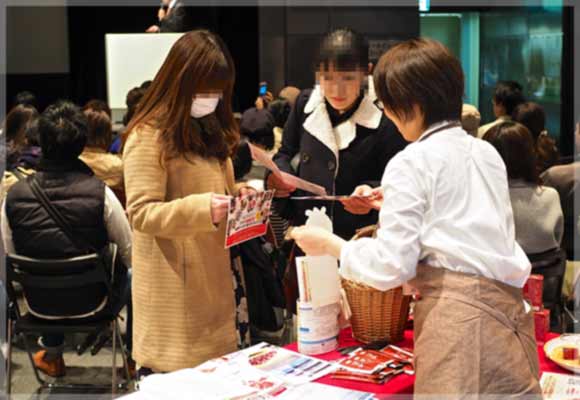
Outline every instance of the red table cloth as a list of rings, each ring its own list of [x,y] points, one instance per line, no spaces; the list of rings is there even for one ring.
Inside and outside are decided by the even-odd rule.
[[[328,375],[319,379],[316,382],[349,389],[385,395],[380,398],[389,398],[389,395],[411,395],[413,392],[413,386],[415,377],[404,374],[402,374],[381,385],[377,384],[364,383],[337,379],[333,379]],[[571,372],[561,368],[545,356],[543,349],[543,343],[538,343],[538,354],[540,370],[540,374],[544,372],[552,372],[570,374]],[[350,346],[358,344],[352,337],[350,328],[340,332],[339,339],[339,348]],[[413,330],[406,330],[404,333],[404,339],[395,345],[401,347],[413,348]],[[342,357],[336,350],[325,354],[314,356],[318,358],[329,361],[338,359]],[[297,343],[293,343],[285,347],[297,352]],[[547,338],[548,340],[558,336],[558,334],[549,333]]]

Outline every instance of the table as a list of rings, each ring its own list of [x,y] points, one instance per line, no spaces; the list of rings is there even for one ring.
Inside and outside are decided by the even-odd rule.
[[[409,395],[413,393],[413,388],[415,377],[404,374],[401,374],[382,385],[335,379],[331,378],[329,375],[321,378],[315,382],[329,385],[367,392],[385,395]],[[546,357],[543,350],[543,343],[538,345],[538,354],[540,371],[540,375],[544,372],[551,372],[567,374],[571,374],[571,372],[563,369]],[[358,344],[352,337],[350,328],[341,331],[339,335],[339,348]],[[401,347],[413,347],[413,330],[406,330],[402,341],[395,344]],[[343,356],[336,351],[335,351],[313,357],[329,361],[338,359]],[[297,342],[287,346],[286,349],[297,351]],[[548,340],[559,336],[559,334],[549,333],[547,337]]]

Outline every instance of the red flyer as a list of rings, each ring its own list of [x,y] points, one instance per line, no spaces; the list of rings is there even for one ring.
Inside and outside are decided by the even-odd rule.
[[[228,210],[226,232],[225,247],[227,248],[244,242],[263,235],[267,232],[267,226],[269,218],[273,195],[273,191],[263,191],[254,193],[244,196],[233,197],[230,202]]]

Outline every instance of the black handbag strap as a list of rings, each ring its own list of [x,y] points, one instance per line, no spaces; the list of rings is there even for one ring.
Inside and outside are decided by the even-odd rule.
[[[28,175],[25,175],[21,170],[20,172],[19,167],[16,167],[9,172],[12,172],[18,180],[19,181],[26,179]]]
[[[82,238],[74,234],[70,226],[59,211],[52,205],[46,194],[35,179],[37,177],[33,176],[26,180],[34,195],[48,214],[59,227],[71,242],[80,250],[92,253],[99,253],[96,249]]]

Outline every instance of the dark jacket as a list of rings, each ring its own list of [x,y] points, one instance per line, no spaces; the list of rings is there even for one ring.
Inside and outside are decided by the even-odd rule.
[[[105,204],[105,184],[95,177],[89,167],[79,160],[58,163],[41,159],[36,174],[25,179],[29,180],[35,178],[51,203],[64,218],[72,231],[73,236],[81,238],[92,248],[100,252],[108,243],[104,212]],[[17,254],[35,258],[67,258],[89,253],[93,251],[75,245],[48,214],[34,195],[27,181],[21,179],[9,192],[6,199],[6,216],[11,229],[14,247]],[[117,259],[111,297],[107,296],[108,288],[102,284],[87,285],[81,288],[37,289],[26,294],[29,308],[42,315],[61,316],[77,316],[92,313],[92,318],[98,319],[118,312],[128,301],[127,290],[127,270],[118,257]],[[110,272],[111,265],[102,264]]]
[[[35,178],[53,205],[67,221],[75,236],[81,237],[95,249],[100,250],[109,242],[104,219],[104,204],[105,188],[104,183],[94,177],[92,171],[80,160],[64,163],[57,163],[41,159],[36,174],[27,179]],[[84,249],[80,249],[72,243],[41,205],[34,195],[28,183],[23,180],[15,184],[8,193],[6,201],[6,214],[12,233],[16,254],[37,258],[66,258],[88,253]]]
[[[580,250],[578,241],[574,239],[580,235],[580,160],[567,164],[554,166],[545,171],[541,176],[544,184],[554,188],[558,191],[561,205],[564,217],[564,233],[561,247],[566,251],[568,260],[580,260]]]
[[[186,6],[180,1],[177,1],[166,17],[161,20],[159,24],[160,32],[184,32],[189,30],[189,23]]]
[[[347,147],[341,150],[335,140],[335,136],[323,98],[318,90],[305,90],[299,96],[284,129],[282,146],[273,159],[281,170],[325,187],[328,194],[345,195],[351,194],[356,187],[362,184],[378,186],[387,164],[392,157],[408,145],[392,122],[375,106],[370,98],[364,97],[357,110],[346,124],[353,122],[357,125],[355,136]],[[282,199],[276,201],[277,210],[285,217],[292,220],[294,226],[305,223],[305,211],[314,207],[325,206],[327,212],[333,220],[334,232],[345,239],[350,239],[357,229],[377,222],[377,212],[372,212],[367,215],[354,215],[346,211],[340,202],[298,201]],[[298,155],[299,160],[296,172],[291,165],[293,158]],[[297,189],[291,196],[303,196],[309,194]],[[348,133],[340,137],[350,137]]]
[[[42,149],[38,146],[29,146],[24,148],[21,153],[18,160],[18,166],[28,169],[36,169],[37,166],[40,160],[42,155]]]

